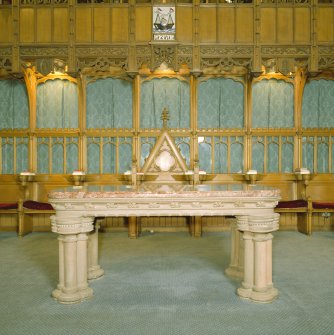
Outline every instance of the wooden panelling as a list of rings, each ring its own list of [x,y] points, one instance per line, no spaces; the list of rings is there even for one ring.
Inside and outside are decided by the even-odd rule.
[[[236,42],[243,43],[252,43],[253,41],[254,30],[253,17],[253,8],[245,7],[246,8],[241,7],[240,8],[236,8]]]
[[[35,232],[42,232],[51,231],[51,224],[50,215],[40,214],[35,214],[34,216],[30,218],[32,221],[32,225],[34,233]],[[28,220],[28,218],[25,219]]]
[[[261,8],[261,22],[260,26],[261,40],[262,43],[275,43],[276,41],[276,8]]]
[[[34,15],[34,9],[32,8],[24,8],[20,9],[20,42],[24,43],[33,42],[35,41],[35,37],[34,30],[35,32]]]
[[[200,10],[199,34],[200,38],[200,42],[206,42],[215,43],[216,41],[216,8],[208,7],[210,8],[201,7]]]
[[[314,213],[312,216],[312,226],[313,230],[318,231],[334,231],[334,217],[333,213],[330,213],[330,216],[328,217],[322,215],[322,213]]]
[[[322,202],[330,201],[330,202],[334,201],[334,191],[333,193],[334,186],[334,182],[333,177],[332,179],[330,175],[323,174],[319,174],[319,175],[314,176],[310,182],[307,188],[307,196],[310,196],[313,201],[324,201]]]
[[[277,11],[277,42],[280,43],[292,43],[293,41],[293,8],[278,8]]]
[[[177,8],[176,17],[176,39],[180,42],[187,43],[192,42],[192,36],[193,32],[192,27],[192,8],[190,7],[179,7]]]
[[[333,8],[326,8],[320,7],[322,8],[318,8],[317,32],[317,37],[319,42],[333,42],[333,27],[334,23],[333,16]]]
[[[37,8],[36,11],[36,42],[39,43],[50,43],[51,41],[51,8]]]
[[[54,8],[53,15],[53,41],[61,43],[68,42],[69,29],[68,16],[68,9],[66,8]]]
[[[135,23],[136,31],[136,41],[139,42],[151,41],[152,39],[152,11],[151,7],[137,7],[136,10],[136,25]]]
[[[101,7],[99,8],[94,8],[94,42],[100,43],[107,42],[110,40],[109,31],[110,33],[110,9],[108,8]]]
[[[81,8],[76,8],[76,42],[82,43],[85,42],[91,42],[92,40],[92,13],[90,8],[86,8],[80,7]]]
[[[124,43],[128,42],[129,29],[128,26],[128,9],[123,7],[116,7],[111,9],[111,36],[112,42],[120,43]]]
[[[297,229],[297,214],[295,213],[282,213],[281,215],[280,213],[279,226],[279,230],[292,230],[296,231]]]
[[[298,7],[299,8],[295,8],[294,27],[294,41],[298,43],[309,43],[310,41],[310,8],[306,8]]]
[[[7,8],[4,8],[0,10],[0,43],[8,43],[12,42],[12,24],[13,26],[12,19],[12,13],[11,9]]]
[[[235,8],[223,7],[218,9],[218,42],[223,43],[221,42],[231,43],[235,41]]]
[[[0,230],[1,232],[6,231],[17,231],[18,222],[17,218],[17,214],[1,214],[0,217]]]

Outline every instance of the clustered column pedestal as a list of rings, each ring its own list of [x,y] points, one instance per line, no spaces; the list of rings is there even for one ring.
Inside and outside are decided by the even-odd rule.
[[[237,216],[237,227],[243,234],[244,248],[244,255],[243,259],[244,264],[243,279],[241,287],[237,291],[238,295],[243,298],[249,299],[258,302],[270,302],[278,296],[278,290],[273,286],[272,277],[272,240],[273,238],[272,231],[278,230],[279,214],[273,214],[269,216]],[[231,254],[234,255],[231,259],[236,264],[231,264],[230,268],[225,272],[234,274],[232,270],[239,266],[240,270],[240,259],[238,264],[235,260],[240,256],[236,247],[240,247],[235,240],[232,244],[232,249]],[[232,238],[236,239],[236,235],[232,234]]]
[[[105,274],[98,264],[98,226],[94,226],[94,217],[75,217],[65,218],[54,216],[51,217],[52,231],[58,233],[59,249],[59,282],[56,289],[52,292],[52,296],[60,303],[69,304],[76,303],[89,298],[93,296],[93,291],[88,285],[88,279],[95,279]]]

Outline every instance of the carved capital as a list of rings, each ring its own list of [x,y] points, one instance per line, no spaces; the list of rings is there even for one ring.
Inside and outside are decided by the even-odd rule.
[[[279,214],[275,213],[271,214],[273,215],[261,216],[237,216],[237,220],[238,230],[259,233],[266,233],[278,230],[279,228]]]
[[[51,222],[52,232],[65,235],[70,234],[74,234],[90,232],[94,229],[94,217],[89,216],[77,217],[73,217],[69,216],[63,217],[55,216],[51,216]]]

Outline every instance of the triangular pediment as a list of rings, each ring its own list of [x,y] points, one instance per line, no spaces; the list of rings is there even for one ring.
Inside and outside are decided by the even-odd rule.
[[[178,174],[185,173],[188,169],[184,160],[173,139],[169,134],[167,130],[165,129],[158,138],[156,143],[149,156],[146,160],[142,170],[143,174],[151,173],[174,174]]]

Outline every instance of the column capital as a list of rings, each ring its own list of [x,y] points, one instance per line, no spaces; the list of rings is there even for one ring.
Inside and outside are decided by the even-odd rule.
[[[255,215],[243,216],[237,216],[237,222],[238,230],[243,231],[247,231],[257,233],[266,233],[278,230],[279,228],[279,214],[275,213],[271,213],[273,214],[260,215],[254,216]]]
[[[51,218],[51,222],[52,232],[65,235],[72,234],[77,234],[91,232],[94,228],[94,217],[89,216],[67,217],[60,217],[54,214]]]

